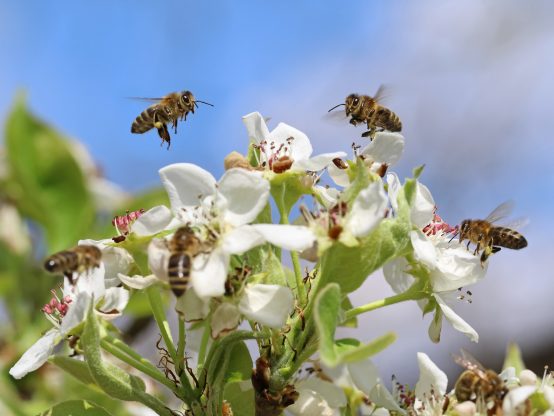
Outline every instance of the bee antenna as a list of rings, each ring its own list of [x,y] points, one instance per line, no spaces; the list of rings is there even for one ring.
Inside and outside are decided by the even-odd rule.
[[[457,231],[456,232],[449,241],[449,243],[452,242],[453,239],[459,234],[459,230]]]
[[[198,100],[195,100],[195,103],[197,105],[196,103],[200,103],[208,105],[214,107],[214,105],[207,102],[202,101]]]
[[[344,105],[346,104],[342,103],[340,104],[339,104],[333,107],[329,110],[327,111],[330,112],[340,106],[346,106]]]

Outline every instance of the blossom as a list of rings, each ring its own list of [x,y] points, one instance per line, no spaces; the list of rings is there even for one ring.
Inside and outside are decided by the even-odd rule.
[[[311,157],[313,150],[312,146],[307,136],[302,132],[293,127],[283,123],[279,123],[277,127],[270,132],[263,117],[257,111],[243,116],[243,121],[246,127],[250,140],[260,151],[260,165],[265,165],[269,169],[279,173],[285,170],[302,171],[318,171],[323,169],[329,165],[335,158],[341,158],[346,156],[346,152],[340,152],[326,153]]]
[[[535,394],[539,394],[543,396],[544,400],[549,407],[547,412],[554,413],[554,379],[551,372],[550,374],[545,368],[545,373],[541,381],[538,381],[537,377],[531,370],[522,370],[519,375],[519,381],[522,386],[511,389],[504,399],[503,402],[503,411],[506,416],[514,416],[522,413],[522,408],[524,405],[525,401]]]
[[[107,319],[112,319],[118,316],[127,304],[129,297],[128,291],[120,287],[105,288],[105,264],[101,262],[99,267],[95,268],[88,272],[81,273],[77,278],[73,286],[66,278],[61,298],[54,297],[43,309],[47,317],[52,323],[54,327],[48,331],[34,344],[27,350],[9,372],[14,378],[19,379],[42,366],[52,353],[55,346],[70,334],[72,330],[84,321],[89,310],[92,301],[95,306],[95,313]]]
[[[267,205],[269,197],[269,182],[259,173],[236,168],[227,171],[217,183],[210,173],[195,165],[186,163],[180,163],[161,168],[160,173],[162,182],[168,193],[173,214],[183,223],[205,228],[211,234],[210,249],[195,256],[191,270],[191,284],[197,295],[202,298],[216,297],[224,294],[228,267],[231,255],[244,253],[252,248],[267,242],[289,250],[302,250],[312,245],[315,240],[313,233],[306,227],[289,225],[261,224],[250,225]],[[149,254],[149,263],[154,274],[161,279],[165,279],[169,251],[161,249],[154,253],[153,249]]]

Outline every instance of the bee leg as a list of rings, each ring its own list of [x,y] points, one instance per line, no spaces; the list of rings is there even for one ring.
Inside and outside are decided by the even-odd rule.
[[[349,123],[355,126],[359,123],[358,122],[353,116],[349,121]]]
[[[177,134],[177,128],[178,122],[178,118],[175,118],[173,124],[174,129],[174,133]]]
[[[67,271],[63,273],[66,278],[70,281],[71,285],[75,285],[74,284],[73,272],[71,272]]]
[[[471,241],[468,241],[467,246],[466,244],[466,248],[469,252],[469,248]]]

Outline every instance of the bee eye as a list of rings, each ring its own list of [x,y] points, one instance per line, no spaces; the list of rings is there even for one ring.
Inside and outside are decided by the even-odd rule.
[[[359,101],[358,97],[357,99],[356,97],[353,102],[354,105],[357,105]]]

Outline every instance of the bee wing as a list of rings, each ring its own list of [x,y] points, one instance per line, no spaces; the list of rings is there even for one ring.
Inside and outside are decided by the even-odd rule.
[[[453,358],[456,363],[465,368],[474,372],[481,377],[484,377],[486,369],[476,358],[467,351],[461,348],[461,356],[453,354]]]
[[[390,93],[390,87],[384,84],[381,84],[378,88],[373,98],[377,103],[381,103],[387,99],[389,97]]]
[[[513,220],[511,220],[506,224],[501,225],[507,228],[509,228],[513,230],[517,230],[521,229],[527,225],[528,225],[530,221],[528,217],[521,217]]]
[[[156,98],[138,97],[125,97],[128,99],[144,101],[153,102],[158,102],[162,100],[164,98]]]
[[[512,211],[514,206],[514,202],[510,200],[511,201],[506,201],[497,207],[489,214],[485,220],[492,223],[497,221],[508,216]]]

